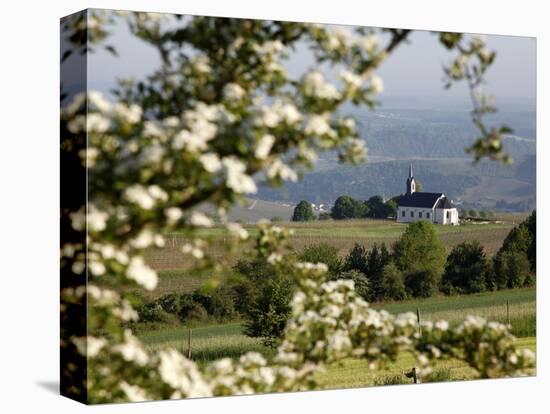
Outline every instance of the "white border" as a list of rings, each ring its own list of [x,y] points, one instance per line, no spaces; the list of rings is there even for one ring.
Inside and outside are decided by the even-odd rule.
[[[542,117],[549,114],[548,81],[542,77],[549,64],[549,28],[544,1],[524,0],[515,2],[466,0],[452,2],[437,0],[362,1],[354,0],[313,1],[281,0],[272,1],[204,0],[107,0],[36,2],[20,0],[3,4],[2,40],[0,78],[3,85],[0,91],[1,118],[0,163],[3,190],[0,202],[0,258],[0,318],[1,322],[0,357],[1,405],[8,412],[39,410],[43,412],[74,413],[83,412],[85,407],[60,397],[50,390],[58,377],[58,217],[59,199],[58,100],[59,57],[58,18],[87,7],[96,7],[330,23],[536,36],[538,59],[538,179],[537,192],[539,230],[538,301],[538,376],[534,378],[331,391],[107,406],[89,408],[95,412],[202,412],[253,412],[270,413],[293,412],[396,412],[400,411],[430,413],[497,412],[501,413],[542,412],[547,405],[549,384],[547,311],[549,302],[545,279],[550,263],[543,250],[548,248],[548,215],[539,208],[550,203],[548,193],[542,186],[542,177],[548,176],[546,134],[548,121]]]

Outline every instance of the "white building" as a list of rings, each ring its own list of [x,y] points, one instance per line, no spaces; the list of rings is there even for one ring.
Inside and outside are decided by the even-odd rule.
[[[442,193],[416,192],[416,183],[413,174],[412,166],[411,164],[407,181],[407,189],[406,194],[399,197],[397,213],[397,222],[409,223],[424,220],[439,224],[449,224],[458,225],[458,214],[457,209],[453,207],[452,202]]]

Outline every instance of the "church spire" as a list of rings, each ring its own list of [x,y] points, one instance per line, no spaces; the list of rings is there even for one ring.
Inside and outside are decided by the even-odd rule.
[[[413,174],[413,168],[411,163],[410,165],[409,172],[409,176],[407,180],[407,187],[406,194],[411,195],[409,194],[413,194],[416,190],[416,183]]]

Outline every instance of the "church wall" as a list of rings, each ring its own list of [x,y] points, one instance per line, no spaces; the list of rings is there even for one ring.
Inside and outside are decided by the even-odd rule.
[[[440,224],[458,224],[458,212],[455,207],[451,209],[435,209],[435,214],[436,222]]]
[[[397,210],[397,222],[407,223],[414,222],[422,220],[433,222],[434,217],[433,214],[434,214],[433,209],[429,208],[405,207],[399,206]],[[423,215],[420,218],[420,212]],[[410,215],[412,211],[413,216]],[[405,214],[403,217],[403,212]]]

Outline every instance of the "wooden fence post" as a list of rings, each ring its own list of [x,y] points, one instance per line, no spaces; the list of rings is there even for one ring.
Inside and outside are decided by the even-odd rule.
[[[416,314],[417,312],[417,317],[418,327],[419,335],[423,334],[422,333],[421,328],[421,322],[419,309],[417,306]]]
[[[507,322],[508,326],[511,326],[510,319],[510,313],[509,304],[509,300],[506,301],[507,317]]]
[[[189,328],[188,333],[188,359],[191,359],[192,355],[191,339],[192,337],[192,330],[193,329]]]

